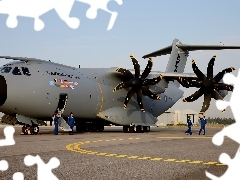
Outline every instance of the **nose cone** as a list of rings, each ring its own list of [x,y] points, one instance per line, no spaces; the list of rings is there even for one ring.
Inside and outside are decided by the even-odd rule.
[[[4,77],[0,75],[0,106],[2,106],[5,102],[7,99],[7,85],[6,81]]]

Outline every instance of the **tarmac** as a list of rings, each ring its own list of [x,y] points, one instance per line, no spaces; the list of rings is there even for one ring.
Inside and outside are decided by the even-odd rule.
[[[24,157],[28,155],[34,156],[39,155],[46,164],[51,158],[56,156],[60,161],[60,166],[52,170],[59,180],[87,180],[91,179],[98,180],[125,180],[133,179],[140,180],[144,179],[159,180],[208,180],[205,174],[205,170],[218,177],[224,174],[228,166],[219,162],[219,156],[224,152],[228,154],[232,159],[235,155],[239,145],[227,137],[222,146],[215,146],[212,142],[212,136],[221,130],[220,128],[207,128],[207,135],[198,135],[198,129],[193,128],[193,135],[185,135],[186,128],[168,128],[152,127],[150,133],[122,133],[122,127],[105,127],[105,132],[89,132],[70,135],[66,132],[60,131],[59,135],[53,135],[53,127],[40,127],[41,135],[20,135],[21,127],[16,126],[14,137],[16,144],[12,146],[8,146],[0,147],[0,160],[6,160],[9,164],[9,169],[0,173],[0,180],[7,180],[12,179],[14,172],[22,172],[26,180],[32,180],[37,179],[37,165],[27,167],[24,163]],[[4,126],[0,126],[0,139],[4,139],[3,130]]]

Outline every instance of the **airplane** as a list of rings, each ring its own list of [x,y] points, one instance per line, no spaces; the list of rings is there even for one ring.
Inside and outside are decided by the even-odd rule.
[[[184,99],[183,102],[190,102],[196,100],[204,94],[204,102],[199,114],[204,114],[207,110],[210,104],[211,98],[218,99],[223,99],[229,92],[233,90],[233,86],[222,83],[222,78],[225,73],[230,73],[236,69],[231,67],[224,70],[213,77],[213,67],[216,56],[212,57],[208,64],[206,76],[199,70],[194,60],[192,61],[192,65],[194,73],[184,73],[185,66],[189,55],[189,51],[206,50],[240,49],[240,46],[206,45],[194,45],[182,44],[178,39],[174,39],[172,45],[166,47],[157,51],[144,55],[143,58],[148,58],[148,63],[144,71],[140,70],[140,66],[134,55],[130,55],[134,68],[130,70],[115,67],[109,68],[89,68],[73,67],[41,59],[22,57],[0,56],[2,58],[13,60],[0,68],[0,111],[5,114],[2,118],[3,123],[14,125],[19,122],[26,124],[32,128],[34,133],[38,133],[40,125],[46,124],[45,121],[53,121],[53,113],[59,113],[61,116],[59,125],[62,130],[67,131],[71,130],[65,120],[72,111],[76,120],[76,132],[95,131],[104,132],[104,126],[114,125],[119,126],[123,126],[123,132],[150,132],[150,126],[156,126],[157,117],[173,106],[179,99],[183,98],[184,91],[180,89],[180,85],[187,88],[192,87],[196,87],[200,88],[196,93]],[[151,72],[153,64],[153,57],[160,56],[170,54],[169,60],[165,72],[156,71]]]

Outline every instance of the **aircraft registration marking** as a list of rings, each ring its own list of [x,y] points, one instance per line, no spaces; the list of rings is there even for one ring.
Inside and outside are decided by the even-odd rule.
[[[212,161],[206,162],[199,160],[188,160],[184,159],[166,158],[159,157],[141,156],[133,155],[119,154],[103,152],[98,152],[84,149],[83,150],[81,146],[85,144],[100,142],[102,143],[107,142],[113,141],[134,140],[138,140],[141,138],[129,138],[125,139],[118,139],[100,140],[88,141],[75,143],[69,144],[66,147],[66,149],[70,151],[79,153],[84,154],[101,156],[110,157],[121,158],[125,158],[139,160],[143,160],[160,161],[168,163],[174,162],[177,163],[185,163],[194,164],[211,165],[222,166],[226,166],[226,164],[223,164],[218,162]],[[171,139],[180,139],[199,138],[213,138],[211,137],[158,137],[156,138]]]

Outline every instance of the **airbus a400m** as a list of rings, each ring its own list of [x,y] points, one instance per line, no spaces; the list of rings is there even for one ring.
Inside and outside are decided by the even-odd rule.
[[[213,73],[213,67],[216,56],[213,56],[208,65],[207,70],[207,75],[204,75],[198,68],[194,60],[192,63],[194,73],[184,73],[185,64],[186,64],[189,51],[204,50],[240,49],[240,46],[204,45],[190,45],[182,44],[178,39],[174,39],[172,45],[149,54],[142,56],[149,59],[146,68],[142,71],[138,62],[132,55],[130,57],[132,61],[134,69],[130,70],[122,68],[77,68],[48,61],[33,58],[2,56],[0,58],[15,60],[2,66],[0,72],[0,111],[5,114],[2,119],[2,122],[14,125],[18,121],[34,127],[37,133],[39,130],[39,125],[51,120],[54,113],[58,111],[61,115],[59,126],[66,131],[71,131],[65,120],[71,111],[73,112],[76,120],[76,129],[78,132],[83,131],[103,131],[105,126],[112,125],[123,126],[123,132],[146,132],[150,131],[150,126],[156,126],[157,117],[173,106],[177,101],[183,97],[184,91],[178,88],[182,85],[187,88],[192,87],[196,87],[200,88],[197,92],[182,100],[185,102],[194,101],[204,94],[204,101],[200,113],[203,115],[210,105],[211,98],[218,99],[222,99],[226,96],[228,92],[233,90],[233,86],[222,83],[223,74],[232,72],[235,68],[231,67],[226,69],[214,76]],[[165,72],[151,72],[153,64],[152,57],[170,54],[169,61]]]

